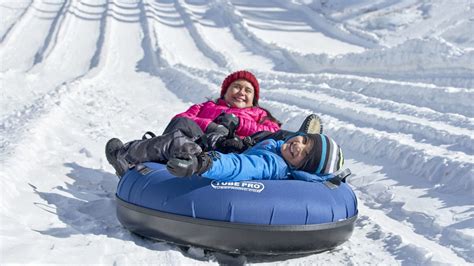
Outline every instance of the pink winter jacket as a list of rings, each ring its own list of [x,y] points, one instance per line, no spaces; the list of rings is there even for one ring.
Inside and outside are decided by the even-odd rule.
[[[278,124],[268,119],[265,119],[268,115],[266,111],[259,107],[237,108],[233,107],[229,107],[225,101],[221,99],[216,102],[212,101],[205,102],[200,104],[196,104],[192,106],[186,111],[175,116],[175,118],[180,117],[186,117],[196,122],[204,132],[205,132],[208,125],[219,115],[224,112],[236,115],[239,119],[239,125],[236,131],[236,135],[242,138],[253,134],[260,131],[269,131],[274,132],[279,130],[280,128]]]

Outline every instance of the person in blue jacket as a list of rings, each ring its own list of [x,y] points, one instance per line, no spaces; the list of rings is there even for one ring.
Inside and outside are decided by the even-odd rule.
[[[170,133],[149,139],[138,140],[123,144],[119,139],[111,139],[106,146],[106,154],[108,160],[116,170],[117,175],[121,176],[130,168],[140,163],[150,161],[162,163],[166,163],[169,172],[178,177],[197,175],[211,179],[223,181],[237,181],[257,179],[300,179],[310,181],[323,181],[329,179],[342,168],[344,161],[342,150],[333,139],[323,134],[307,134],[299,132],[290,135],[281,140],[270,138],[264,139],[241,153],[231,153],[225,154],[217,151],[203,152],[201,147],[180,131],[176,130]]]
[[[167,163],[167,170],[175,176],[183,177],[195,174],[214,180],[225,181],[236,181],[270,179],[303,179],[309,181],[323,181],[329,179],[342,168],[344,161],[342,150],[333,139],[323,134],[306,134],[298,133],[284,140],[266,139],[240,154],[234,153],[225,154],[218,152],[214,152],[191,155],[186,153],[176,154]],[[311,174],[306,176],[304,172]]]

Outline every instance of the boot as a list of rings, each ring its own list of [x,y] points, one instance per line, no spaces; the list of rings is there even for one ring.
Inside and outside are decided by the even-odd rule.
[[[302,132],[308,134],[322,134],[323,130],[323,127],[322,122],[319,116],[315,114],[310,114],[312,115],[307,116],[300,127],[301,128],[297,132]]]
[[[113,138],[108,141],[106,145],[105,150],[106,157],[109,163],[112,165],[116,172],[116,175],[120,178],[124,175],[129,168],[129,163],[125,160],[124,156],[120,156],[120,152],[123,148],[124,146],[122,141],[116,138]]]

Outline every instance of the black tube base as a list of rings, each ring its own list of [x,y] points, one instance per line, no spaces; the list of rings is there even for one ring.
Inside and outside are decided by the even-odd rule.
[[[117,197],[117,216],[120,222],[129,230],[145,237],[173,243],[179,245],[200,247],[208,250],[234,254],[253,255],[298,255],[315,253],[331,249],[349,239],[352,233],[357,215],[346,220],[327,224],[307,225],[265,225],[243,224],[201,219],[166,213],[134,205],[126,202]]]

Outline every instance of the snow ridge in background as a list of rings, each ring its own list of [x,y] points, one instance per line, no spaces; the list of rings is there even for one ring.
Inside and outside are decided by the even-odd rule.
[[[0,259],[2,263],[62,263],[145,264],[290,263],[313,264],[469,264],[474,262],[473,242],[474,238],[473,199],[474,165],[474,39],[473,4],[468,1],[369,0],[291,1],[209,0],[142,1],[126,0],[16,1],[0,1],[0,107],[0,187]],[[330,252],[295,258],[281,257],[270,260],[263,258],[231,257],[194,248],[182,250],[175,246],[141,238],[125,230],[116,219],[114,197],[117,180],[103,154],[104,142],[115,136],[128,140],[139,138],[148,129],[160,134],[172,116],[187,109],[190,104],[218,96],[223,78],[232,71],[243,68],[253,71],[261,83],[261,103],[283,122],[286,129],[296,129],[307,114],[316,113],[322,117],[326,133],[335,138],[345,151],[347,165],[354,174],[349,181],[359,199],[360,214],[352,239]]]

